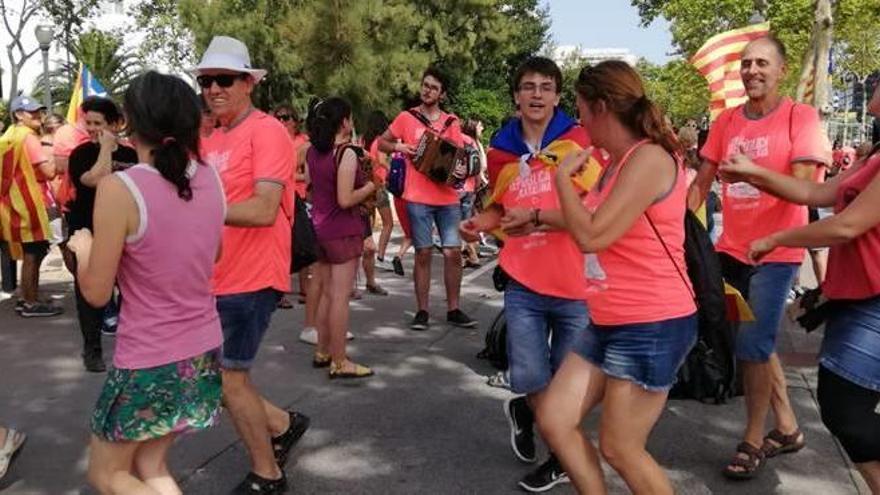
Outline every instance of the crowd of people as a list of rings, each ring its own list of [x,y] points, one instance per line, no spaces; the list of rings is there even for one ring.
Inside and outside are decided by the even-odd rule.
[[[515,112],[482,148],[482,123],[443,111],[450,84],[443,72],[431,67],[422,74],[418,103],[391,119],[371,112],[363,139],[356,138],[355,109],[340,96],[313,100],[304,119],[289,105],[265,113],[254,106],[251,93],[268,71],[252,67],[246,45],[231,37],[215,36],[193,71],[201,95],[178,77],[148,71],[130,83],[120,108],[109,98],[89,98],[81,106],[82,123],[67,124],[26,95],[12,102],[13,123],[0,140],[0,238],[3,242],[3,291],[14,292],[16,259],[22,261],[20,300],[14,305],[22,317],[55,316],[62,310],[38,297],[39,268],[53,240],[58,240],[73,281],[85,369],[108,374],[91,419],[88,480],[101,493],[181,494],[167,463],[176,436],[214,426],[224,406],[249,454],[251,467],[234,493],[283,494],[289,486],[284,468],[293,447],[309,428],[311,419],[300,411],[281,409],[262,396],[249,375],[275,310],[294,306],[285,293],[305,303],[305,324],[299,339],[315,346],[312,363],[334,380],[365,380],[375,371],[349,354],[350,301],[361,296],[356,278],[363,269],[367,294],[388,295],[376,279],[376,267],[404,275],[401,257],[414,247],[414,331],[428,331],[433,251],[441,252],[448,324],[473,329],[479,323],[461,310],[462,269],[479,265],[479,245],[490,235],[499,240],[499,282],[504,291],[509,387],[515,395],[504,404],[514,456],[523,463],[537,463],[536,432],[549,448],[549,457],[520,479],[520,488],[537,493],[571,482],[579,493],[607,493],[601,459],[614,469],[634,493],[672,494],[674,486],[646,446],[683,364],[699,338],[698,305],[685,254],[687,209],[723,212],[723,229],[715,244],[724,278],[745,297],[755,317],[737,328],[735,355],[741,369],[747,421],[724,476],[750,480],[776,455],[799,452],[808,443],[790,403],[775,342],[806,248],[816,255],[830,246],[826,261],[813,259],[829,308],[820,358],[818,393],[823,423],[842,445],[875,495],[880,491],[880,257],[880,151],[832,148],[815,109],[779,94],[787,70],[785,46],[771,35],[750,42],[742,52],[741,75],[749,101],[721,113],[702,138],[689,122],[677,134],[648,94],[636,69],[621,61],[583,67],[575,83],[577,119],[560,109],[564,77],[553,60],[533,56],[519,66],[509,81]],[[0,478],[27,437],[22,432],[0,427]],[[432,140],[455,150],[441,179],[424,159]],[[100,338],[117,306],[118,320],[112,366],[107,372]],[[302,229],[309,231],[308,264],[298,270],[298,291],[290,280]],[[581,422],[601,405],[596,447]],[[405,235],[396,255],[386,260],[395,219]],[[870,110],[880,116],[880,91],[871,99]]]

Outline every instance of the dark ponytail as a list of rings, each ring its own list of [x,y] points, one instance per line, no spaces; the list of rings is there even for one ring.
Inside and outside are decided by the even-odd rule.
[[[587,66],[582,69],[575,85],[577,93],[590,105],[603,100],[608,109],[615,114],[624,125],[638,137],[649,139],[673,154],[681,153],[681,146],[671,127],[667,124],[662,110],[646,96],[642,81],[638,73],[628,63],[621,61],[612,60],[602,62],[594,66]]]
[[[179,78],[150,71],[134,79],[124,94],[124,104],[127,126],[130,132],[136,139],[144,144],[152,147],[153,167],[157,169],[164,178],[176,186],[179,197],[188,201],[193,197],[187,170],[192,160],[200,163],[199,146],[199,133],[201,118],[199,98],[189,85]]]
[[[345,119],[351,117],[352,107],[345,99],[334,97],[325,100],[316,102],[310,109],[306,124],[311,144],[318,151],[324,153],[331,151],[334,147],[336,135]]]

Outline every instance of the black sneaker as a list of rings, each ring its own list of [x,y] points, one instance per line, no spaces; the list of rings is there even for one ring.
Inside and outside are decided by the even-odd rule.
[[[518,484],[523,490],[534,493],[548,491],[557,485],[570,482],[568,476],[555,456],[551,455],[549,459],[535,470],[521,479]]]
[[[392,265],[394,273],[399,276],[405,276],[404,268],[403,267],[402,262],[399,256],[395,256],[392,260]]]
[[[22,311],[24,307],[25,303],[23,299],[17,299],[14,306],[14,310],[15,312],[20,314]]]
[[[106,372],[106,365],[103,359],[100,351],[96,352],[87,352],[83,353],[83,363],[86,370],[90,372],[97,373]]]
[[[534,424],[534,416],[528,404],[525,395],[508,399],[504,405],[504,411],[509,423],[510,429],[510,441],[512,449],[516,457],[523,462],[528,463],[534,463],[536,460],[536,451],[533,428]]]
[[[20,312],[18,313],[23,317],[50,317],[59,315],[63,313],[63,309],[59,307],[54,306],[44,303],[39,302],[31,304],[24,303]]]
[[[244,480],[231,492],[236,495],[245,495],[249,494],[260,495],[273,495],[286,493],[288,486],[287,480],[283,471],[281,471],[281,478],[274,480],[263,478],[252,472],[248,473]]]
[[[447,313],[447,322],[451,324],[459,327],[468,328],[472,328],[478,326],[478,322],[472,319],[459,309],[455,309]]]
[[[427,330],[428,326],[429,317],[429,313],[424,310],[419,310],[414,317],[409,327],[413,330],[420,331]]]
[[[288,429],[283,433],[276,437],[272,437],[271,441],[276,461],[280,468],[284,467],[288,460],[290,451],[297,442],[309,428],[310,422],[309,417],[295,411],[288,411],[290,422]]]

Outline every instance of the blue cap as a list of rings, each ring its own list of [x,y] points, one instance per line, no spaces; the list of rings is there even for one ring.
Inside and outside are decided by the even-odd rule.
[[[10,111],[13,113],[21,110],[31,112],[47,108],[35,99],[29,96],[22,95],[15,98],[10,105]]]

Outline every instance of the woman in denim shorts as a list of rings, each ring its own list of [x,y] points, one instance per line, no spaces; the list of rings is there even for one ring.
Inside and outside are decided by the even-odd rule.
[[[838,439],[874,494],[880,493],[880,261],[880,153],[877,146],[871,155],[823,184],[779,175],[759,167],[742,157],[720,166],[722,177],[729,181],[744,181],[788,201],[815,207],[834,207],[835,215],[799,228],[782,231],[752,243],[749,255],[755,262],[778,247],[830,247],[826,277],[821,289],[831,304],[820,355],[818,397],[823,423]],[[880,90],[873,99],[880,99]]]
[[[569,157],[558,168],[556,183],[567,226],[586,257],[587,304],[591,309],[591,325],[558,370],[537,413],[539,427],[580,493],[603,493],[607,492],[596,450],[579,429],[584,416],[601,403],[602,415],[598,434],[602,456],[621,475],[633,493],[674,493],[668,477],[646,450],[646,442],[665,405],[678,370],[697,339],[696,309],[684,259],[685,174],[681,165],[673,156],[679,152],[679,142],[665,123],[661,112],[646,96],[639,75],[625,62],[610,61],[582,69],[576,84],[578,112],[595,145],[602,148],[612,157],[593,189],[581,200],[568,177],[584,166],[593,148]]]

